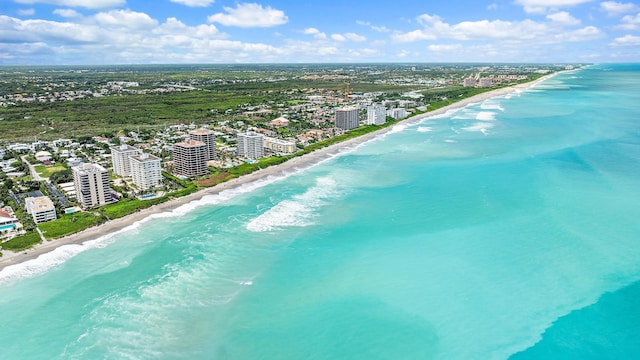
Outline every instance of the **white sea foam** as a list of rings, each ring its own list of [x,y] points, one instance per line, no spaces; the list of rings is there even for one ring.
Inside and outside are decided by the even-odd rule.
[[[394,125],[390,130],[385,133],[387,134],[391,134],[400,132],[404,131],[407,127],[409,125],[404,124],[400,124],[398,125]]]
[[[315,185],[302,194],[294,196],[291,200],[284,200],[249,222],[246,226],[249,231],[258,232],[276,230],[283,227],[289,227],[296,226],[301,227],[311,225],[316,209],[325,204],[327,199],[334,196],[338,193],[338,189],[336,181],[328,177],[318,178]]]
[[[421,126],[417,128],[417,131],[420,132],[430,132],[434,129],[431,127]]]
[[[114,241],[113,237],[119,234],[126,233],[139,228],[141,225],[154,219],[169,218],[173,218],[184,215],[202,206],[222,203],[242,194],[247,193],[280,180],[304,170],[304,168],[298,171],[285,173],[278,176],[272,176],[242,185],[232,189],[226,190],[214,195],[207,195],[199,199],[180,206],[173,210],[161,213],[153,214],[122,229],[116,232],[105,235],[93,240],[89,240],[79,244],[64,245],[30,260],[18,264],[7,266],[0,271],[0,284],[4,284],[12,282],[18,279],[31,277],[39,275],[65,262],[75,256],[91,248],[103,248]]]
[[[496,114],[495,112],[490,112],[482,111],[477,114],[475,118],[476,120],[485,121],[491,121],[495,120]]]
[[[488,133],[488,129],[489,129],[495,126],[493,123],[487,122],[478,122],[470,126],[462,128],[462,130],[470,132],[481,132],[486,135]]]
[[[451,118],[457,120],[462,120],[475,119],[478,113],[479,112],[475,109],[466,107],[459,111],[454,114]]]
[[[495,101],[486,101],[481,104],[481,109],[486,110],[498,110],[504,112],[504,108],[501,107],[500,103],[496,103]]]

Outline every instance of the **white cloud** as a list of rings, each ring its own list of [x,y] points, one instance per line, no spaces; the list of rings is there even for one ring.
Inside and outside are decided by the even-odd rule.
[[[554,22],[565,25],[571,26],[580,24],[580,20],[577,19],[572,16],[567,12],[562,11],[564,12],[559,12],[548,15],[546,17]]]
[[[6,16],[0,15],[0,26],[3,30],[0,36],[0,42],[26,42],[30,43],[37,42],[61,42],[73,44],[77,43],[94,42],[100,39],[99,29],[78,24],[63,22],[57,22],[45,20],[22,20]]]
[[[355,60],[365,58],[371,58],[378,57],[381,55],[380,51],[376,49],[363,48],[361,49],[352,49],[348,50],[349,60]]]
[[[565,42],[575,42],[588,41],[598,39],[604,37],[603,32],[597,28],[593,26],[586,26],[586,27],[579,29],[562,33],[556,34],[551,42]]]
[[[458,51],[463,48],[461,44],[432,44],[427,47],[429,51],[436,52],[454,52]]]
[[[145,13],[128,10],[111,10],[113,11],[97,13],[94,17],[98,24],[104,27],[113,27],[134,29],[139,30],[152,28],[158,25],[158,22]]]
[[[442,21],[439,17],[423,14],[418,17],[418,22],[424,25],[423,28],[404,33],[394,33],[391,38],[397,42],[412,42],[424,40],[451,39],[462,41],[499,41],[515,43],[524,45],[536,42],[544,44],[565,41],[579,41],[601,37],[601,31],[593,26],[570,31],[563,28],[567,25],[576,25],[580,22],[567,13],[563,12],[549,15],[550,22],[538,22],[527,19],[520,21],[489,20],[465,21],[455,24],[449,24]]]
[[[378,26],[372,25],[370,22],[358,20],[357,19],[356,24],[364,26],[366,26],[377,32],[384,33],[390,32],[391,30],[384,26]]]
[[[184,5],[191,7],[206,7],[210,5],[216,1],[214,0],[169,0],[172,2]]]
[[[65,18],[72,18],[81,16],[78,12],[72,9],[56,9],[52,12],[55,14]]]
[[[497,10],[498,8],[498,4],[494,3],[493,3],[487,6],[488,11],[489,10]]]
[[[550,10],[555,9],[566,7],[570,7],[593,1],[594,0],[515,0],[515,4],[516,3],[524,7],[525,12],[530,13],[545,13]]]
[[[288,19],[284,12],[280,10],[274,9],[269,6],[265,7],[256,3],[239,3],[236,8],[224,7],[224,10],[228,13],[218,13],[208,17],[208,22],[212,23],[217,22],[226,26],[232,26],[248,28],[249,27],[270,27],[280,25],[287,23]]]
[[[640,36],[628,35],[627,35],[620,37],[616,38],[613,42],[608,45],[616,47],[637,46],[640,46]]]
[[[303,48],[298,46],[281,48],[262,43],[253,43],[224,39],[227,35],[219,32],[215,25],[209,24],[190,26],[173,17],[161,23],[145,14],[127,10],[98,13],[94,16],[79,18],[77,23],[70,21],[22,20],[0,14],[0,49],[10,46],[21,49],[5,56],[0,53],[0,62],[4,61],[14,63],[34,63],[34,59],[51,59],[51,54],[55,54],[56,61],[66,63],[118,63],[233,62],[241,58],[247,61],[276,61],[283,56],[295,54],[297,59],[310,54],[337,54],[339,49],[332,47],[322,47],[313,42]]]
[[[313,28],[308,28],[303,31],[303,33],[309,35],[313,35],[315,39],[323,40],[327,39],[327,37],[325,33],[318,30],[318,29],[311,27]]]
[[[640,13],[639,13],[635,15],[627,15],[622,18],[622,24],[618,25],[616,28],[618,29],[636,31],[640,30]]]
[[[82,7],[90,9],[98,9],[114,7],[123,6],[126,2],[126,0],[13,0],[18,3],[29,4],[41,3],[69,7]]]
[[[634,11],[639,7],[633,3],[621,3],[613,1],[606,1],[600,3],[600,8],[604,11],[610,16],[616,16]]]
[[[405,33],[396,33],[391,36],[392,40],[399,42],[412,42],[426,40],[434,40],[438,38],[435,35],[425,30],[415,30]]]
[[[349,32],[350,33],[345,33],[344,36],[349,40],[355,42],[363,42],[367,40],[366,37],[355,33]]]
[[[353,33],[346,33],[344,34],[332,34],[331,37],[333,40],[341,42],[349,41],[356,42],[362,42],[366,41],[366,37]]]
[[[29,8],[27,9],[21,9],[17,10],[17,13],[21,16],[30,16],[35,14],[35,9],[33,8]]]

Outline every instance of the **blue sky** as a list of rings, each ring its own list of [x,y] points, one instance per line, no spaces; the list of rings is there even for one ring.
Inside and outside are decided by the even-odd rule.
[[[0,0],[0,64],[56,65],[61,64],[228,63],[418,62],[640,62],[640,3],[624,1],[564,0],[464,0],[436,1],[414,0],[392,1],[370,0],[325,0],[321,1],[281,0],[234,1],[230,0]]]

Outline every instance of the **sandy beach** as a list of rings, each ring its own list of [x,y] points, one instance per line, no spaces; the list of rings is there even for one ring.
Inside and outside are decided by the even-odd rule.
[[[359,137],[326,147],[305,155],[294,158],[284,163],[266,168],[255,172],[197,192],[183,197],[177,198],[132,214],[62,238],[44,242],[25,252],[15,253],[3,251],[4,256],[0,260],[0,269],[36,258],[61,246],[71,244],[80,244],[120,230],[154,214],[169,212],[183,205],[199,199],[205,196],[219,193],[226,190],[231,189],[271,176],[276,176],[298,168],[309,167],[326,159],[346,148],[351,148],[375,138],[391,130],[392,126]],[[443,114],[448,111],[464,107],[470,104],[477,103],[493,97],[505,95],[512,92],[528,88],[554,75],[552,74],[531,82],[494,90],[471,97],[439,109],[405,119],[398,123],[414,122],[426,118]]]

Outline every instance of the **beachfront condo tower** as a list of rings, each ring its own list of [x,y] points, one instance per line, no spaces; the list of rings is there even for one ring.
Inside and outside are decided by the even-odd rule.
[[[216,155],[216,150],[215,137],[214,132],[208,129],[201,128],[189,132],[189,136],[191,140],[200,141],[206,145],[205,154],[205,161],[214,160]]]
[[[197,177],[207,174],[208,170],[206,162],[207,146],[206,144],[200,141],[192,140],[186,140],[186,141],[174,144],[173,149],[174,170],[177,175],[189,178]]]
[[[108,172],[103,166],[96,164],[86,163],[72,168],[73,177],[77,200],[83,208],[91,208],[100,206],[114,202],[109,185],[109,177]]]
[[[249,131],[250,132],[242,133],[238,134],[238,140],[237,138],[238,145],[237,152],[237,156],[249,159],[258,159],[264,157],[264,136],[255,132]]]
[[[367,108],[367,125],[383,125],[386,121],[386,108],[381,105],[372,105]]]
[[[114,173],[119,175],[123,177],[127,177],[131,176],[131,169],[129,157],[140,154],[140,150],[134,147],[124,144],[119,146],[114,146],[110,148],[111,150],[113,169]]]
[[[357,107],[345,107],[343,108],[337,108],[335,111],[336,116],[335,125],[338,128],[345,130],[349,130],[359,127],[359,111]]]
[[[131,175],[133,182],[138,188],[140,190],[147,190],[155,187],[161,184],[162,176],[161,159],[153,155],[146,153],[141,153],[143,154],[135,155],[130,157]]]

